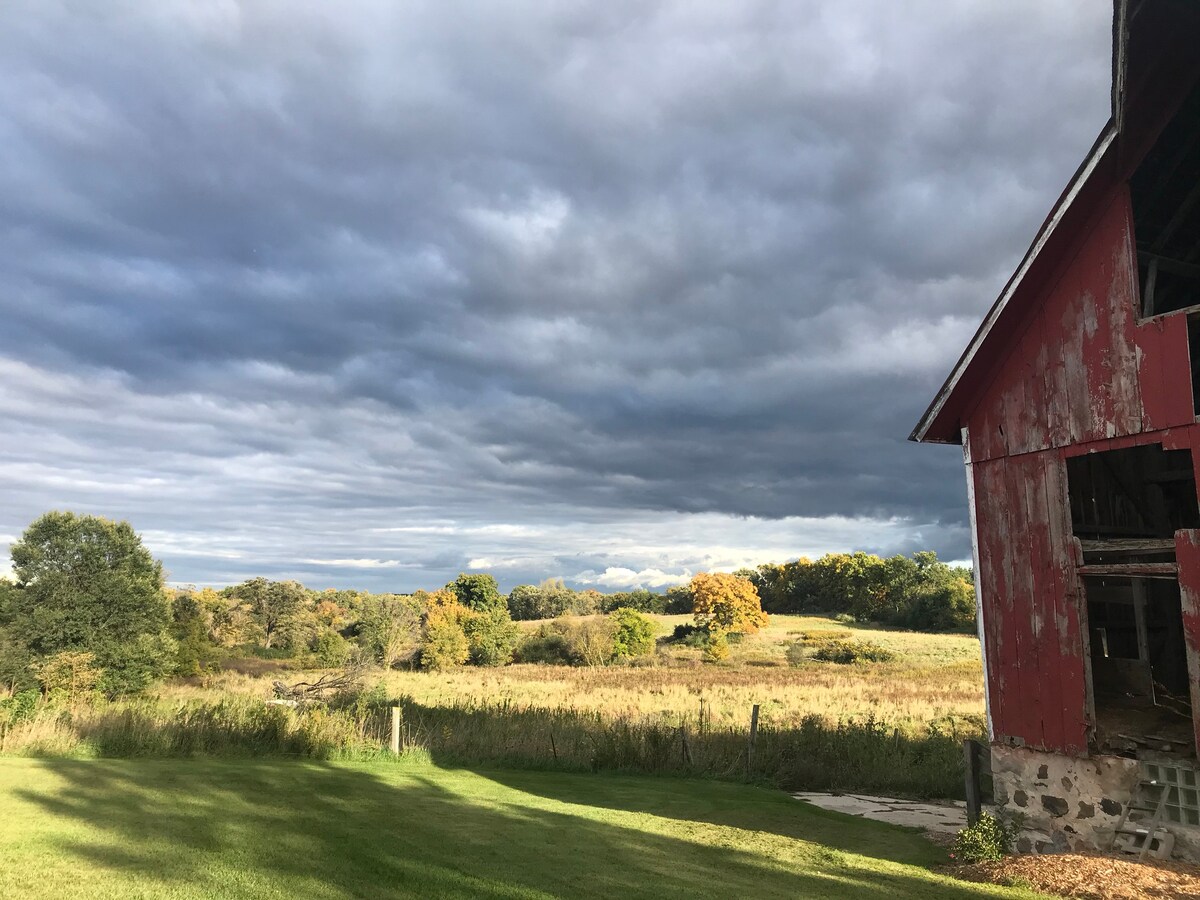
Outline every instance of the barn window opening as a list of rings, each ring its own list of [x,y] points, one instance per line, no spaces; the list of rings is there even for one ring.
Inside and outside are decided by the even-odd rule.
[[[1190,450],[1165,450],[1160,443],[1076,456],[1067,460],[1068,488],[1073,530],[1084,556],[1079,571],[1084,577],[1092,700],[1095,714],[1092,741],[1098,750],[1136,755],[1140,749],[1195,755],[1192,709],[1174,539],[1176,530],[1200,527],[1195,477]]]
[[[1200,505],[1197,500],[1196,482],[1190,450],[1164,450],[1160,443],[1086,454],[1067,459],[1068,490],[1074,535],[1080,539],[1085,549],[1104,554],[1109,562],[1116,562],[1118,557],[1131,554],[1137,557],[1152,556],[1168,551],[1174,557],[1174,535],[1177,530],[1200,527]]]
[[[1142,316],[1148,317],[1200,306],[1200,86],[1199,82],[1191,91],[1130,179],[1138,263]]]

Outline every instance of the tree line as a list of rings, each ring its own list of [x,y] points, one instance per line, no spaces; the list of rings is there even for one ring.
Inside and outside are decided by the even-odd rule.
[[[0,579],[0,676],[11,689],[95,690],[111,696],[137,693],[164,676],[197,676],[229,659],[251,656],[294,659],[306,664],[335,668],[353,661],[388,667],[403,665],[439,670],[465,665],[499,666],[514,662],[601,665],[635,659],[654,652],[656,626],[645,613],[693,614],[695,624],[681,629],[716,662],[728,656],[726,636],[753,632],[766,623],[766,612],[845,612],[867,620],[916,627],[967,627],[975,614],[968,571],[940,564],[932,553],[885,560],[865,554],[834,555],[729,574],[705,573],[659,594],[643,589],[609,594],[568,588],[560,578],[514,588],[505,596],[490,573],[465,573],[439,589],[408,594],[308,588],[296,582],[253,578],[225,588],[169,588],[161,568],[129,523],[54,511],[35,520],[10,550],[16,582]],[[536,628],[521,630],[519,620],[544,620]]]
[[[935,552],[923,551],[909,557],[901,555],[884,558],[867,553],[829,554],[814,561],[804,558],[781,564],[766,564],[734,573],[754,583],[765,610],[772,613],[801,614],[812,613],[849,615],[861,621],[929,631],[974,630],[976,614],[973,575],[969,568],[952,566],[938,560]]]

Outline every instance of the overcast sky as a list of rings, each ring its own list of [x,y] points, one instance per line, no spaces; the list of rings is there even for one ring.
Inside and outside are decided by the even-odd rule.
[[[848,549],[970,557],[960,450],[905,440],[1108,116],[1110,7],[1095,0],[536,2],[57,2],[8,0],[0,11],[0,555],[36,515],[55,507],[131,520],[176,583],[225,584],[254,575],[381,590],[439,586],[460,571],[491,570],[505,587],[553,576],[606,589],[675,584],[694,572]]]

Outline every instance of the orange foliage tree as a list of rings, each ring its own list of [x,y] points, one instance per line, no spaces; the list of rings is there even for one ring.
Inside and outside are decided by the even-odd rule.
[[[767,624],[768,616],[762,609],[758,593],[754,585],[743,578],[731,574],[714,572],[697,574],[691,581],[690,588],[692,593],[694,618],[697,625],[715,632],[754,633]]]

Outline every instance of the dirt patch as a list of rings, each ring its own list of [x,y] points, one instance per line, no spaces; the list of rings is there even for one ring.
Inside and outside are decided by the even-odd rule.
[[[948,870],[956,876],[970,881],[1027,887],[1048,894],[1080,900],[1157,900],[1161,898],[1190,898],[1200,900],[1200,866],[1179,862],[1137,862],[1105,856],[1085,854],[1057,854],[1034,856],[1012,856],[998,862],[955,867]]]

